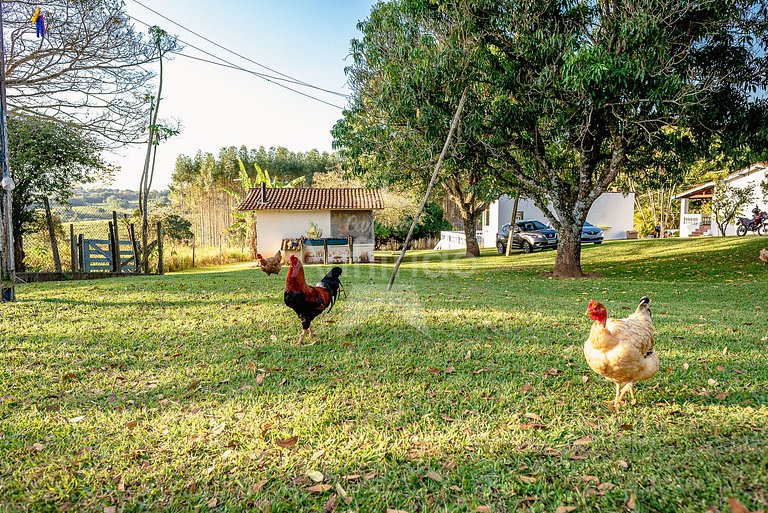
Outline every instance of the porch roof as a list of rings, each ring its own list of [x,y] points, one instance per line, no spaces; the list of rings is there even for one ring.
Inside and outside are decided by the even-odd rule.
[[[685,191],[675,196],[674,199],[711,199],[713,195],[714,188],[717,182],[711,181],[693,188]]]

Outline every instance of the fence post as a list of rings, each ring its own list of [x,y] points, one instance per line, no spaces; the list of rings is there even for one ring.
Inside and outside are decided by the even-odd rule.
[[[116,261],[117,262],[115,272],[122,272],[122,260],[120,252],[120,243],[118,225],[117,212],[113,210],[112,213],[113,221],[113,225],[115,245]]]
[[[157,221],[157,235],[158,257],[158,274],[163,275],[164,273],[163,250],[163,244],[162,225],[161,221]]]
[[[134,259],[136,275],[141,273],[140,261],[139,256],[139,250],[136,239],[135,234],[135,227],[133,222],[129,226],[129,233],[133,251],[134,255]]]
[[[353,254],[353,237],[350,235],[348,235],[348,240],[349,258],[348,260],[350,265],[354,263]]]
[[[111,266],[112,264],[112,272],[116,273],[119,265],[119,255],[116,249],[116,244],[114,230],[114,226],[112,221],[108,221],[109,240],[112,259]]]
[[[193,233],[192,244],[192,268],[196,267],[195,266],[195,250],[196,246],[194,234]]]
[[[76,272],[79,267],[78,261],[77,246],[77,242],[74,233],[74,226],[71,222],[70,227],[70,241],[71,263],[71,271]]]
[[[80,272],[85,272],[84,248],[84,235],[79,233],[78,238],[78,249],[79,261],[78,268]]]
[[[61,264],[53,221],[48,198],[44,196],[43,198],[43,202],[45,210],[46,219],[51,245],[53,259],[56,272],[62,273]]]

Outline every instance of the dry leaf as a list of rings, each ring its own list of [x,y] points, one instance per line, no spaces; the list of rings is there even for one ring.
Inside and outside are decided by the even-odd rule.
[[[309,461],[312,462],[316,461],[318,459],[325,454],[325,449],[321,449],[317,451],[311,456]]]
[[[448,373],[452,373],[456,370],[454,366],[449,366],[443,371],[447,374]]]
[[[212,433],[213,435],[217,435],[221,433],[225,430],[226,426],[226,424],[225,423],[221,423],[212,429]]]
[[[606,483],[601,483],[598,487],[598,489],[602,491],[609,490],[610,490],[616,487],[616,485],[612,483],[608,482],[604,482]]]
[[[139,422],[135,420],[131,420],[131,421],[126,422],[126,427],[130,429],[137,427],[138,423]]]
[[[728,503],[731,513],[751,513],[739,500],[733,497],[728,497]]]
[[[625,460],[618,460],[617,463],[620,467],[624,469],[628,469],[629,465]]]
[[[346,491],[342,486],[340,483],[336,483],[335,488],[338,495],[343,499],[346,504],[351,504],[352,500],[352,498],[348,496],[347,492]]]
[[[290,448],[294,447],[297,443],[298,439],[298,436],[294,436],[286,439],[278,440],[277,439],[276,443],[279,447],[286,448]]]
[[[578,461],[584,460],[586,460],[589,458],[585,455],[575,454],[571,454],[567,457],[571,460]]]
[[[534,483],[538,480],[535,478],[530,476],[520,475],[519,478],[524,482],[528,484]]]
[[[431,471],[426,474],[426,477],[437,482],[442,482],[443,479],[441,475],[436,472],[432,471]]]
[[[124,476],[121,475],[117,485],[117,491],[122,492],[126,491],[125,490],[125,481]]]
[[[67,421],[70,423],[78,423],[85,419],[85,416],[78,416],[76,417],[71,418]]]
[[[537,414],[533,413],[526,413],[525,412],[524,417],[534,420],[538,420],[536,421],[542,422],[542,418]]]
[[[214,508],[218,505],[218,501],[217,498],[213,498],[206,504],[208,508]]]
[[[336,494],[332,494],[326,502],[323,508],[323,513],[332,513],[336,511],[337,506],[336,504],[337,500],[337,496]]]
[[[526,393],[534,388],[533,387],[533,386],[529,384],[525,384],[521,389],[522,394],[523,393]]]
[[[520,424],[520,427],[524,429],[534,429],[532,428],[541,429],[546,429],[548,426],[544,424],[540,423],[522,423],[524,424]]]
[[[587,435],[585,436],[580,438],[572,442],[573,445],[588,445],[592,443],[593,439],[594,439],[592,435]]]
[[[492,513],[493,509],[489,506],[483,505],[479,505],[475,510],[476,513]]]
[[[559,506],[555,511],[555,513],[568,513],[576,510],[578,508],[574,506]]]
[[[317,483],[318,483],[323,481],[325,477],[321,472],[317,471],[309,471],[307,475],[311,480]]]
[[[439,369],[430,367],[430,368],[427,369],[427,372],[431,374],[440,374],[442,371]]]
[[[459,486],[455,485],[452,485],[448,488],[450,489],[457,492],[462,492],[462,490]]]
[[[331,489],[331,485],[327,484],[317,484],[307,488],[307,491],[314,493],[322,493],[326,492]]]
[[[689,365],[687,362],[683,364],[683,366],[684,370],[688,370],[689,369]]]
[[[251,486],[251,490],[254,492],[257,492],[262,490],[264,486],[268,483],[268,480],[263,480],[256,483]]]
[[[362,476],[359,474],[349,474],[351,475],[346,475],[342,477],[344,479],[348,481],[354,481],[359,480]]]
[[[196,491],[197,485],[196,480],[193,479],[186,483],[184,487],[188,490],[193,493]]]
[[[626,423],[620,425],[620,429],[624,430],[628,430],[632,429],[632,424]]]
[[[484,372],[488,370],[489,369],[481,368],[471,372],[476,375]]]
[[[719,400],[723,400],[727,398],[728,394],[723,392],[716,394],[715,398]]]
[[[711,386],[717,386],[718,384],[718,382],[714,379],[710,378],[709,380],[708,378],[708,384]]]
[[[454,422],[455,420],[455,418],[442,414],[441,417],[442,419],[448,422]]]
[[[587,383],[589,380],[589,376],[583,375],[582,378],[581,377],[583,383]],[[569,508],[573,506],[568,506]]]
[[[388,508],[386,509],[386,513],[409,513],[408,511],[404,510]]]
[[[42,451],[45,447],[45,445],[41,443],[36,443],[28,447],[32,450],[37,451]]]
[[[599,483],[600,481],[598,477],[593,475],[583,475],[585,476],[581,476],[581,480],[588,482]]]
[[[717,366],[716,369],[717,371],[721,372],[725,371],[725,367],[723,366]]]
[[[376,474],[375,470],[364,475],[364,479],[366,480],[370,480],[376,477],[377,476],[377,472]]]
[[[201,381],[200,379],[195,379],[191,381],[187,388],[188,391],[191,391],[197,388]]]
[[[103,513],[115,513],[116,511],[116,506],[107,506],[103,508]]]
[[[270,341],[275,342],[277,341],[277,336],[273,334],[271,335],[270,336]]]
[[[637,499],[636,494],[632,492],[629,499],[626,504],[626,508],[630,510],[634,510],[635,509],[636,499]]]
[[[255,379],[257,385],[261,385],[263,383],[265,376],[264,372],[259,374],[257,374]]]

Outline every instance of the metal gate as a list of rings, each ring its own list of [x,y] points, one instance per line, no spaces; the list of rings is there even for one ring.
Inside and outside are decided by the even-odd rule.
[[[83,270],[86,272],[111,272],[113,259],[110,240],[92,239],[83,239]],[[119,241],[120,265],[120,272],[134,272],[136,268],[133,249],[130,241]]]

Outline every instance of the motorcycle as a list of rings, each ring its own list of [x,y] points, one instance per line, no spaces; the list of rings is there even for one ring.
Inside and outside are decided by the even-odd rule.
[[[754,215],[754,218],[739,217],[737,222],[738,224],[736,232],[738,236],[744,236],[748,231],[752,231],[760,235],[768,235],[768,213],[761,211],[757,208],[751,210]]]

